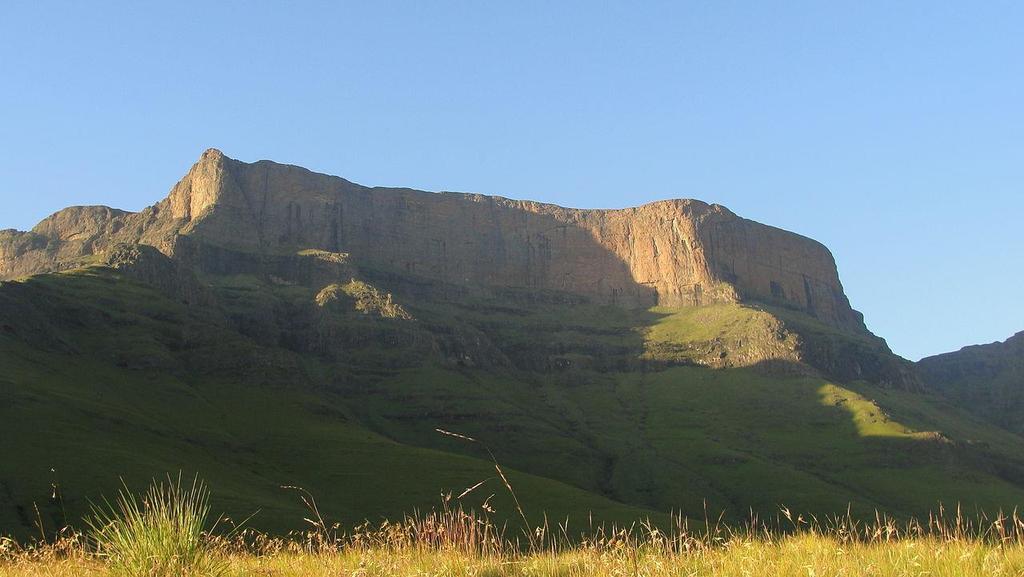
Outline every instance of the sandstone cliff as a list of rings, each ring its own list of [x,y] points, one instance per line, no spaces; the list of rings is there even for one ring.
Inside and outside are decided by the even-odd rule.
[[[805,237],[738,217],[724,207],[693,200],[669,200],[621,210],[584,210],[476,194],[423,192],[409,189],[367,188],[339,178],[272,162],[242,163],[208,149],[164,201],[135,214],[102,207],[73,207],[56,213],[28,232],[0,232],[0,280],[76,266],[120,243],[146,243],[179,260],[202,267],[228,267],[241,255],[288,255],[308,248],[347,254],[361,267],[454,285],[508,287],[562,292],[595,301],[632,307],[656,305],[683,306],[720,302],[759,301],[800,311],[844,332],[866,334],[861,315],[851,308],[840,283],[833,258],[823,245]]]

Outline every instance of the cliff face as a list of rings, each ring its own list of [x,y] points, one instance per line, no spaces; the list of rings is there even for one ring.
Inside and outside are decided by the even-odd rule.
[[[1024,433],[1024,421],[1020,418],[1024,407],[1024,332],[1020,332],[1002,342],[964,347],[958,351],[938,355],[922,359],[917,365],[922,377],[927,384],[950,398],[963,408],[1016,433]]]
[[[860,314],[853,310],[843,292],[831,254],[823,245],[795,234],[738,217],[724,207],[693,200],[669,200],[621,210],[582,210],[481,195],[363,187],[340,178],[266,161],[249,164],[230,159],[211,148],[200,159],[162,202],[139,213],[127,213],[101,207],[76,207],[54,214],[28,233],[7,231],[0,236],[0,279],[73,266],[117,243],[146,243],[173,257],[192,258],[204,251],[279,255],[311,248],[347,254],[360,266],[458,285],[476,285],[559,291],[602,302],[630,307],[660,305],[681,306],[753,300],[799,310],[843,331],[866,333]]]

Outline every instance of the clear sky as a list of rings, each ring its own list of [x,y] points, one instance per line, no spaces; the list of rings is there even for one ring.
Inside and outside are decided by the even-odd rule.
[[[947,2],[470,2],[247,3],[221,2],[52,2],[5,0],[0,12],[0,227],[27,228],[67,204],[104,204],[135,210],[159,200],[206,147],[246,161],[267,158],[345,177],[363,184],[480,192],[580,207],[622,207],[675,196],[721,203],[743,216],[815,237],[831,248],[852,303],[897,353],[912,358],[1005,338],[1024,327],[1024,3],[1017,1]]]

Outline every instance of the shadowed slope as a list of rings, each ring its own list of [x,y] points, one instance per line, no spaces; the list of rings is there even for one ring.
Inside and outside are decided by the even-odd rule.
[[[916,363],[926,382],[966,409],[994,423],[1018,434],[1024,432],[1024,332],[1017,334],[1002,342],[964,347],[959,351],[928,357]]]

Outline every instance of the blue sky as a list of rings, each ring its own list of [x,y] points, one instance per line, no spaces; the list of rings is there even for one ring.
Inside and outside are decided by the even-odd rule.
[[[241,160],[275,159],[369,184],[480,192],[582,207],[622,207],[670,197],[691,197],[726,205],[740,215],[814,237],[832,248],[851,302],[897,353],[913,358],[1004,338],[1024,328],[1024,234],[1024,2],[569,2],[151,3],[7,2],[0,7],[0,227],[25,229],[58,208],[74,204],[104,204],[135,210],[159,200],[205,148],[216,147]]]

